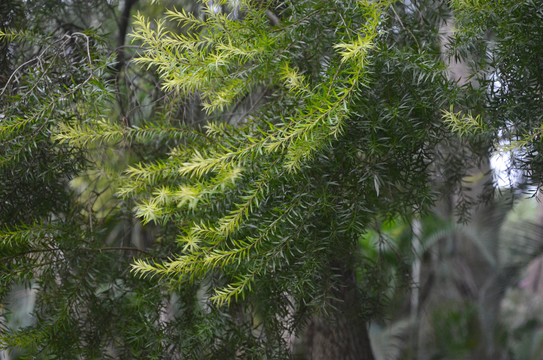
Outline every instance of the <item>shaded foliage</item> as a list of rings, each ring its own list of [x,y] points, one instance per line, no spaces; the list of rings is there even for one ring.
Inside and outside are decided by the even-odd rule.
[[[332,329],[342,326],[342,310],[358,325],[383,314],[387,300],[409,284],[412,229],[405,229],[403,241],[383,240],[382,224],[414,218],[429,211],[440,198],[460,194],[469,167],[488,156],[488,144],[510,123],[519,131],[536,128],[515,112],[517,100],[537,114],[538,67],[528,60],[519,62],[521,49],[510,39],[518,38],[537,55],[538,51],[523,26],[508,26],[509,19],[537,26],[534,1],[510,6],[479,1],[456,3],[462,26],[455,45],[459,56],[473,61],[481,87],[448,81],[439,30],[450,13],[447,2],[289,1],[262,3],[247,1],[203,1],[184,10],[171,10],[154,23],[138,14],[132,38],[140,47],[136,61],[143,69],[127,62],[129,49],[114,48],[92,28],[95,17],[85,17],[90,1],[54,2],[47,9],[42,1],[12,2],[2,26],[2,64],[8,64],[0,104],[0,223],[0,283],[3,298],[16,283],[25,283],[37,297],[32,325],[16,330],[3,318],[0,345],[28,357],[61,358],[289,358],[293,351],[292,337],[320,318]],[[456,333],[469,327],[476,312],[456,312],[435,320],[435,326]],[[460,353],[471,346],[470,339],[459,337],[437,346],[445,353]],[[537,143],[532,141],[521,164],[537,178]],[[51,18],[46,24],[23,31],[13,14],[20,8],[27,22]],[[457,206],[460,214],[477,201],[466,196]],[[500,59],[489,68],[486,48]],[[113,9],[102,1],[97,17]],[[495,40],[486,42],[488,29],[495,31]],[[371,241],[367,231],[375,229],[377,241]],[[491,86],[498,77],[503,86]]]

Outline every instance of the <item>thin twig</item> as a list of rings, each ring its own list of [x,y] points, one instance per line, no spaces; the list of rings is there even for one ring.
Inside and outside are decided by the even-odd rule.
[[[89,37],[85,34],[80,32],[75,32],[71,35],[78,35],[83,36],[86,40],[87,45],[86,50],[87,48],[87,53],[89,61],[89,64],[92,65],[92,60],[90,50],[90,41]]]
[[[411,36],[414,40],[419,50],[421,49],[420,45],[417,40],[413,33],[404,25],[401,19],[397,13],[393,5],[391,4],[390,6],[396,18],[399,22],[403,29],[407,31]]]

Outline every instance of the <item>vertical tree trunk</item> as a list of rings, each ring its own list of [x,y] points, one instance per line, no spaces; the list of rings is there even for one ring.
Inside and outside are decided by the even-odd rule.
[[[361,297],[356,286],[354,272],[350,270],[344,270],[337,278],[341,283],[334,295],[337,299],[332,305],[337,309],[326,317],[314,318],[308,326],[305,335],[305,340],[308,360],[373,360],[374,358],[369,337],[366,320],[360,314]]]
[[[128,28],[130,20],[130,14],[132,7],[136,4],[138,0],[125,0],[119,22],[118,27],[119,32],[117,38],[117,60],[116,69],[119,73],[124,66],[126,60],[125,57],[124,47]]]

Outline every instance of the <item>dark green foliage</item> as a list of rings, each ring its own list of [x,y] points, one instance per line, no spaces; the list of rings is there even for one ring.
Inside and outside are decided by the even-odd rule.
[[[149,234],[161,237],[164,247],[156,247],[152,257],[137,256],[136,271],[152,275],[147,281],[127,278],[127,256],[114,265],[113,250],[99,251],[104,247],[122,247],[123,241],[107,246],[101,239],[108,239],[108,218],[93,222],[91,209],[84,216],[67,217],[53,226],[54,251],[45,242],[22,243],[22,251],[41,253],[36,259],[56,262],[34,282],[39,294],[35,326],[9,335],[4,341],[8,348],[18,343],[32,355],[35,350],[51,354],[81,354],[88,358],[105,357],[108,353],[125,352],[127,357],[164,357],[167,351],[192,358],[230,357],[277,358],[289,356],[283,333],[300,332],[314,314],[333,311],[330,306],[345,289],[344,279],[358,270],[361,305],[349,311],[353,316],[368,319],[380,312],[390,276],[379,271],[380,261],[358,251],[359,238],[367,228],[377,222],[427,210],[436,199],[431,190],[431,164],[441,161],[435,148],[448,137],[447,127],[441,122],[441,109],[448,108],[452,93],[436,49],[423,52],[408,39],[380,29],[396,19],[387,4],[300,1],[286,4],[271,17],[263,8],[246,6],[240,21],[212,11],[202,19],[188,14],[169,14],[173,18],[193,25],[193,31],[179,38],[158,27],[157,33],[140,17],[136,37],[149,47],[139,61],[156,67],[167,89],[176,89],[188,96],[197,89],[202,95],[203,108],[212,113],[207,128],[185,129],[166,117],[119,124],[104,118],[110,96],[106,87],[77,87],[76,82],[62,83],[97,98],[70,97],[68,111],[55,119],[54,138],[60,147],[81,149],[93,158],[93,152],[111,155],[119,144],[138,150],[153,148],[155,153],[141,156],[141,163],[114,177],[123,183],[118,192],[125,200],[109,216],[122,213],[136,200],[136,214],[148,224]],[[182,300],[171,324],[159,322],[162,305],[160,285],[149,288],[150,302],[137,296],[158,275],[167,275]],[[72,69],[94,76],[98,59],[86,59],[83,49],[94,55],[99,48],[86,48],[84,42]],[[31,267],[41,265],[31,256],[15,257],[16,261],[29,262]],[[204,289],[199,295],[185,293],[187,287]],[[187,342],[187,348],[173,346],[177,338]],[[133,301],[149,306],[134,311]],[[230,307],[216,308],[209,298],[221,305],[229,302]],[[239,104],[243,115],[229,114]],[[95,326],[109,317],[111,326]],[[51,84],[62,82],[60,77],[51,79]],[[68,224],[79,224],[76,232]],[[431,21],[429,29],[440,23]]]
[[[217,3],[190,7],[194,12],[168,11],[167,22],[150,23],[138,14],[133,38],[143,46],[136,62],[149,68],[147,72],[132,65],[115,63],[107,41],[88,28],[92,19],[72,20],[83,16],[90,2],[53,2],[47,10],[39,0],[10,7],[2,27],[5,55],[0,61],[10,67],[0,103],[0,299],[5,299],[14,283],[33,288],[37,297],[31,325],[17,330],[4,321],[0,344],[29,358],[140,359],[279,359],[291,356],[288,336],[302,333],[315,316],[333,319],[349,291],[357,301],[346,313],[359,323],[382,316],[387,300],[409,284],[413,229],[405,229],[400,242],[381,236],[382,224],[400,224],[431,210],[438,199],[458,194],[469,167],[487,157],[489,144],[510,123],[518,132],[537,127],[539,117],[522,120],[539,111],[538,35],[529,37],[522,22],[537,28],[537,4],[528,2],[508,7],[477,2],[478,12],[460,12],[465,32],[457,36],[457,52],[473,61],[486,62],[484,34],[492,28],[496,50],[492,71],[480,76],[482,88],[462,87],[447,78],[439,31],[450,11],[446,2],[413,1],[408,4],[381,2],[308,0],[271,2],[269,9],[257,2]],[[452,333],[467,328],[475,318],[475,312],[458,312],[436,320],[436,326]],[[12,13],[21,9],[27,20],[52,17],[50,23],[20,33]],[[537,132],[522,165],[539,177]],[[475,200],[467,197],[456,206],[462,214]],[[484,94],[488,84],[499,78],[503,85]],[[470,346],[462,336],[452,347]],[[162,89],[155,88],[153,72],[159,75]],[[530,56],[519,61],[522,50],[530,48]],[[375,230],[378,241],[370,241],[369,230]]]
[[[526,184],[540,184],[543,172],[541,157],[541,103],[540,99],[543,89],[542,64],[540,60],[543,55],[541,44],[543,40],[543,15],[541,1],[503,1],[491,2],[487,1],[475,2],[458,0],[454,2],[459,11],[459,31],[456,40],[455,48],[456,56],[471,61],[474,74],[486,91],[486,100],[483,111],[485,122],[490,126],[489,130],[496,147],[507,150],[516,150],[520,156],[514,156],[511,168],[522,169]]]
[[[58,33],[49,37],[39,32],[22,31],[25,19],[19,19],[2,38],[3,43],[11,42],[6,55],[12,61],[1,88],[0,109],[0,193],[2,200],[0,204],[0,224],[14,224],[33,221],[43,216],[66,212],[68,194],[67,185],[71,177],[81,169],[84,162],[81,150],[66,146],[57,146],[50,136],[55,126],[87,117],[99,116],[99,112],[90,104],[104,102],[104,84],[99,80],[104,73],[104,65],[98,39],[92,38],[91,33]],[[33,19],[22,5],[13,9],[20,9],[27,22]],[[89,102],[83,107],[82,99]]]

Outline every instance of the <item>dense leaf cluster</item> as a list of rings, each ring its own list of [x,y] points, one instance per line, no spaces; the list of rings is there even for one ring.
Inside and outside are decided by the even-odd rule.
[[[542,65],[540,60],[543,55],[541,45],[543,38],[543,14],[540,1],[468,1],[458,0],[453,2],[458,10],[459,29],[455,46],[456,56],[471,61],[474,75],[485,91],[485,99],[481,111],[488,125],[487,133],[495,142],[495,148],[502,151],[513,151],[514,155],[511,159],[511,168],[523,171],[522,183],[536,185],[541,183],[543,171],[541,157],[541,95],[543,90]]]
[[[261,105],[253,106],[237,126],[216,122],[208,124],[203,143],[184,144],[172,150],[167,160],[138,166],[128,171],[129,178],[121,191],[124,197],[136,195],[141,199],[135,213],[145,222],[176,223],[182,253],[164,263],[137,261],[135,273],[198,279],[219,272],[228,276],[218,282],[214,300],[219,304],[232,301],[261,280],[264,287],[299,298],[295,303],[304,304],[327,293],[328,281],[313,276],[326,276],[330,264],[350,261],[360,235],[373,221],[426,209],[434,200],[430,190],[430,164],[438,160],[434,150],[446,135],[446,128],[440,124],[441,108],[448,106],[449,85],[436,54],[396,48],[393,36],[378,33],[386,5],[361,2],[324,4],[307,1],[294,4],[278,15],[279,25],[267,20],[264,10],[245,5],[241,22],[230,14],[208,9],[204,21],[185,13],[170,13],[170,17],[195,32],[179,36],[164,30],[162,22],[152,26],[140,19],[137,35],[149,48],[138,61],[157,67],[167,89],[174,88],[180,92],[201,91],[208,111],[218,111],[248,94],[257,86],[267,86]],[[264,43],[253,44],[249,39],[269,39]],[[227,99],[221,94],[225,91],[234,96]],[[230,91],[235,82],[240,92]]]
[[[454,46],[460,57],[472,61],[480,79],[462,88],[448,77],[443,59],[441,29],[450,13],[446,2],[330,1],[311,0],[259,2],[241,1],[201,1],[185,10],[168,10],[164,18],[152,23],[141,13],[135,17],[134,43],[143,45],[135,62],[147,70],[118,66],[97,33],[67,26],[19,32],[9,9],[1,30],[5,55],[0,62],[8,64],[0,105],[0,296],[4,300],[14,285],[26,283],[37,297],[32,326],[14,330],[3,318],[0,346],[32,357],[57,358],[288,358],[292,352],[291,334],[300,335],[315,317],[333,313],[354,292],[353,323],[377,316],[392,285],[405,283],[410,246],[397,250],[378,232],[383,222],[416,216],[429,210],[441,196],[457,194],[469,166],[486,157],[491,141],[513,124],[513,139],[539,126],[540,103],[539,39],[541,30],[536,2],[454,2],[462,29]],[[524,164],[538,177],[538,129],[531,133]],[[38,1],[19,8],[37,12]],[[161,89],[152,87],[153,73],[159,77]],[[530,59],[520,55],[529,47]],[[485,57],[490,51],[498,62]]]

